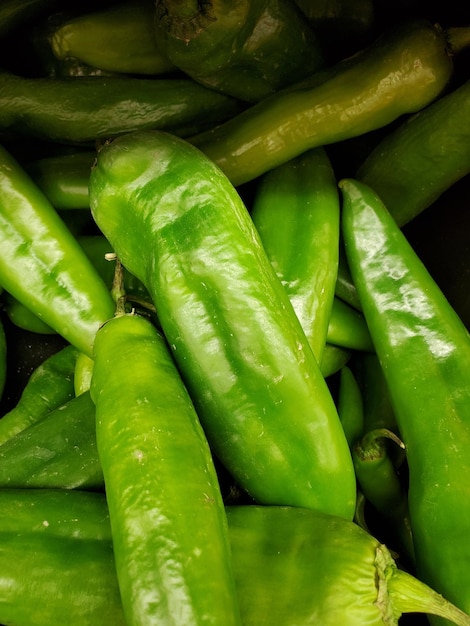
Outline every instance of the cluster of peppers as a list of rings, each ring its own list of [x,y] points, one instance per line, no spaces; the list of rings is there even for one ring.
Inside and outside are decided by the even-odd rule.
[[[421,259],[413,242],[413,228],[470,175],[470,20],[463,5],[410,3],[399,11],[385,0],[153,1],[5,0],[0,7],[0,38],[15,54],[0,63],[0,389],[2,397],[0,427],[0,625],[13,626],[291,625],[360,626],[428,623],[470,625],[470,342],[465,305],[453,304]],[[15,355],[19,336],[45,349],[22,375]]]

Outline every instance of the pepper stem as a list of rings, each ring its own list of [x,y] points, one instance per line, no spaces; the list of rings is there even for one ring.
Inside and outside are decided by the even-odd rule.
[[[458,626],[470,626],[470,616],[461,610],[419,579],[404,571],[396,568],[388,581],[388,590],[393,603],[396,609],[402,613],[419,612],[441,617],[450,621]]]
[[[213,2],[209,0],[156,0],[156,12],[157,18],[171,35],[188,43],[194,38],[198,36],[210,23],[216,21],[217,17],[214,15]]]
[[[116,305],[115,312],[115,317],[126,314],[126,294],[124,286],[124,274],[123,267],[118,257],[113,253],[105,257],[109,260],[115,260],[115,268],[111,290],[111,295]]]
[[[455,55],[469,48],[470,48],[470,27],[463,26],[459,27],[449,27],[445,29],[447,44],[450,50],[451,54]]]

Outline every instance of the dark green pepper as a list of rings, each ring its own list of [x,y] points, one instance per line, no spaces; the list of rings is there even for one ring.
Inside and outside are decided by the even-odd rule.
[[[452,57],[458,50],[444,31],[426,20],[410,20],[382,33],[373,44],[354,55],[324,70],[314,72],[312,76],[265,99],[216,127],[193,138],[192,142],[211,158],[236,186],[253,179],[309,149],[345,140],[388,125],[404,114],[418,111],[441,94],[453,75],[454,65]]]
[[[389,543],[399,553],[401,560],[409,567],[414,567],[415,558],[409,512],[407,492],[402,483],[393,462],[392,456],[389,452],[389,444],[396,445],[404,448],[403,442],[392,432],[386,429],[375,429],[364,433],[362,437],[358,438],[353,447],[353,458],[356,475],[360,489],[379,517],[379,523],[384,537],[386,536]]]
[[[384,137],[361,165],[356,175],[358,179],[373,188],[399,225],[403,226],[436,201],[441,194],[470,172],[470,79],[410,118]]]
[[[95,408],[89,393],[83,393],[52,410],[38,421],[11,437],[0,446],[0,487],[17,488],[32,487],[36,488],[87,489],[95,490],[104,488],[104,481],[96,447]]]
[[[74,394],[74,372],[78,351],[72,346],[68,345],[44,360],[30,375],[17,403],[13,408],[0,418],[0,445],[32,424],[38,421],[49,412],[72,398]]]
[[[93,67],[110,72],[149,75],[163,75],[175,70],[174,66],[163,53],[154,32],[154,3],[148,0],[122,2],[107,7],[60,20],[60,15],[57,20],[51,19],[49,31],[45,34],[51,55],[60,61],[72,58]]]
[[[0,76],[0,133],[6,138],[28,137],[71,144],[93,144],[99,139],[104,139],[138,129],[158,128],[183,136],[196,133],[228,118],[243,110],[240,101],[209,89],[188,78],[140,78],[128,76],[101,77],[97,76],[65,79],[45,78],[29,78],[4,72]]]
[[[80,247],[76,240],[47,199],[15,159],[0,145],[0,284],[13,296],[78,349],[91,356],[94,336],[100,324],[110,317],[115,309],[108,289],[88,258]]]
[[[323,65],[323,56],[314,31],[305,17],[290,0],[239,0],[235,3],[230,0],[211,0],[203,2],[156,0],[155,38],[174,65],[200,83],[214,90],[251,102],[259,101],[283,87],[303,78]]]
[[[295,504],[334,512],[350,519],[354,513],[355,481],[349,449],[331,395],[289,299],[266,254],[245,204],[227,178],[212,161],[185,140],[160,131],[136,132],[116,139],[101,149],[90,179],[90,201],[92,214],[124,266],[144,283],[152,298],[160,324],[189,391],[213,451],[244,490],[261,503]]]
[[[468,331],[437,285],[376,193],[360,181],[345,179],[340,184],[343,195],[343,233],[349,264],[375,348],[385,377],[401,438],[405,444],[409,475],[408,500],[415,552],[417,572],[421,578],[464,610],[470,611],[470,550],[466,539],[470,531],[470,388],[468,374],[470,370],[470,340]]]
[[[240,621],[231,565],[226,517],[217,476],[208,444],[195,410],[174,363],[165,340],[148,320],[133,314],[118,314],[98,331],[94,348],[94,364],[90,392],[96,407],[96,434],[98,453],[104,476],[118,579],[125,615],[129,624],[211,624],[238,625]]]
[[[352,448],[363,432],[364,424],[364,416],[362,396],[359,384],[351,368],[347,366],[343,366],[340,371],[337,403],[339,416],[350,448]]]

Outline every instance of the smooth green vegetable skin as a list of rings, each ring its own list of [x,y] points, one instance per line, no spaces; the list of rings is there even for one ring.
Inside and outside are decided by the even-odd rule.
[[[67,346],[44,360],[31,374],[17,404],[0,418],[0,445],[29,426],[38,421],[50,411],[71,399],[74,394],[73,374],[78,353],[74,346]]]
[[[357,178],[374,189],[396,221],[401,227],[406,224],[437,200],[441,194],[470,172],[470,79],[460,86],[408,119],[379,143],[358,170]]]
[[[0,607],[0,622],[7,625],[24,626],[62,626],[66,624],[73,626],[127,626],[124,619],[116,576],[108,513],[103,494],[70,490],[28,489],[5,489],[0,492],[0,505],[2,512],[0,528],[0,558],[2,574],[0,581],[1,602]]]
[[[84,13],[66,20],[48,35],[52,52],[57,59],[62,60],[72,57],[93,67],[112,72],[151,75],[165,74],[175,69],[173,65],[162,52],[154,33],[154,4],[146,0],[136,2],[121,2],[115,6],[106,7],[102,10]]]
[[[396,626],[402,612],[436,612],[447,615],[457,625],[468,626],[470,619],[423,583],[397,568],[387,548],[352,522],[305,509],[284,507],[231,506],[226,508],[233,563],[243,623],[254,626],[303,626],[309,624],[356,626]],[[60,626],[64,624],[92,626],[124,625],[122,606],[118,592],[110,522],[105,494],[65,490],[0,490],[0,537],[1,541],[0,566],[5,575],[0,578],[0,622],[22,626]],[[44,571],[51,597],[44,603]]]
[[[350,267],[362,304],[364,313],[388,386],[401,438],[405,444],[409,469],[409,509],[419,576],[461,608],[470,612],[470,547],[467,539],[470,528],[470,387],[468,379],[470,368],[470,339],[466,328],[435,283],[378,197],[369,187],[358,181],[347,179],[340,183],[343,195],[343,234]]]
[[[210,0],[203,2],[157,0],[154,19],[155,37],[167,57],[186,74],[207,87],[249,102],[256,102],[274,93],[281,88],[303,78],[324,65],[323,54],[314,31],[305,17],[290,0]]]
[[[65,143],[93,145],[97,139],[103,139],[139,129],[157,128],[184,136],[199,132],[225,120],[242,110],[239,101],[206,88],[189,79],[138,78],[126,76],[102,77],[98,76],[82,77],[78,80],[49,78],[28,78],[5,73],[0,73],[0,133],[8,138],[29,136],[38,139]]]
[[[4,148],[0,147],[0,284],[13,296],[78,349],[91,355],[94,336],[100,324],[110,317],[114,309],[113,301],[103,281],[73,236],[50,203],[18,163]]]
[[[387,125],[404,114],[418,111],[437,97],[447,84],[453,72],[453,63],[444,33],[427,21],[413,20],[404,23],[382,34],[372,45],[353,56],[323,71],[315,72],[310,78],[276,93],[222,124],[190,140],[205,153],[222,169],[235,186],[251,180],[309,149],[354,137]]]
[[[165,341],[148,320],[128,313],[108,321],[99,331],[95,343],[93,376],[90,391],[96,406],[96,433],[98,452],[104,476],[107,500],[109,508],[118,580],[128,626],[171,624],[179,625],[240,624],[232,574],[225,512],[217,476],[208,445],[192,403],[173,362]]]
[[[364,417],[362,396],[359,384],[351,368],[347,366],[343,366],[340,372],[337,402],[339,416],[350,448],[352,448],[363,432],[364,424]]]
[[[348,519],[354,514],[355,482],[350,454],[331,395],[287,295],[273,269],[248,212],[237,192],[216,165],[184,140],[156,131],[119,137],[100,151],[90,179],[90,199],[92,214],[125,267],[145,284],[157,309],[158,318],[192,398],[213,451],[245,490],[261,503],[295,504],[333,512]]]
[[[461,625],[470,623],[470,617],[450,607],[447,602],[415,578],[397,568],[388,549],[371,535],[350,521],[300,508],[278,507],[234,506],[227,508],[234,567],[242,614],[243,624],[247,626],[270,626],[274,623],[284,626],[319,624],[323,626],[396,626],[403,612],[423,612],[443,614]]]
[[[307,152],[265,174],[258,184],[250,213],[261,238],[265,250],[277,274],[287,293],[316,358],[320,363],[325,345],[336,283],[339,243],[339,197],[336,179],[330,162],[322,147]]]
[[[95,408],[88,392],[74,397],[47,414],[38,421],[9,439],[0,446],[0,487],[19,488],[33,487],[37,488],[84,489],[103,489],[104,482],[96,448],[95,419]]]

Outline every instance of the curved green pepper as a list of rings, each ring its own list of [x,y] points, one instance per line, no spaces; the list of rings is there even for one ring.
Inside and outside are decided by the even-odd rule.
[[[152,2],[145,0],[138,1],[132,0],[64,19],[57,23],[53,21],[46,35],[51,54],[60,61],[73,58],[90,66],[110,72],[149,75],[163,75],[176,69],[163,53],[154,32],[154,15],[155,9]]]
[[[13,408],[0,418],[0,445],[32,424],[38,421],[50,411],[73,397],[74,393],[73,375],[78,352],[73,346],[68,345],[45,359],[30,375],[17,403]]]
[[[367,351],[373,351],[373,345],[368,328],[362,313],[336,296],[333,301],[329,321],[327,335],[327,339],[329,343],[356,350]]]
[[[77,397],[73,397],[50,412],[0,445],[0,487],[9,488],[47,488],[100,490],[104,489],[104,481],[96,447],[95,414],[95,407],[88,392]]]
[[[6,314],[11,322],[17,327],[27,331],[42,334],[55,334],[58,332],[50,326],[35,314],[26,306],[10,294],[5,292],[2,296],[2,304]]]
[[[452,43],[444,31],[425,20],[409,20],[381,34],[372,45],[325,70],[314,72],[312,76],[265,99],[216,127],[190,139],[217,164],[235,186],[246,182],[312,148],[337,142],[386,126],[404,114],[418,111],[439,96],[447,85],[453,73]]]
[[[25,136],[52,141],[76,144],[93,144],[99,139],[104,139],[138,129],[158,128],[183,136],[196,133],[228,118],[243,109],[238,100],[204,87],[189,78],[140,78],[128,76],[99,77],[95,76],[74,79],[30,78],[2,72],[0,76],[0,132],[3,136],[12,138]]]
[[[249,102],[257,102],[283,87],[303,78],[324,65],[323,56],[314,31],[305,17],[290,0],[239,0],[235,3],[230,0],[211,0],[206,2],[157,0],[155,22],[156,39],[171,62],[186,74],[207,87]]]
[[[366,499],[380,517],[380,525],[386,525],[385,535],[393,548],[398,550],[401,560],[409,566],[413,567],[415,563],[413,541],[409,515],[407,494],[394,465],[389,449],[389,441],[404,448],[400,439],[391,431],[382,428],[365,432],[362,437],[358,438],[352,450],[354,464],[359,486]]]
[[[244,624],[248,626],[306,626],[310,624],[353,626],[397,626],[403,613],[424,612],[442,615],[458,626],[469,626],[470,618],[414,577],[398,568],[386,547],[352,522],[305,509],[284,507],[230,506],[226,508],[238,595]],[[0,620],[8,625],[31,626],[33,616],[35,626],[110,626],[125,624],[117,584],[110,523],[105,494],[60,490],[0,490],[0,543],[1,592]],[[45,599],[44,587],[51,591]]]
[[[356,175],[358,179],[374,189],[396,221],[399,226],[403,226],[432,204],[445,191],[470,172],[470,79],[409,118],[379,142],[359,168]]]
[[[355,375],[350,367],[344,365],[340,371],[337,403],[339,416],[350,448],[352,448],[363,432],[364,426],[364,416],[362,396],[360,387]]]
[[[265,174],[258,183],[250,212],[266,252],[277,274],[287,293],[316,358],[320,363],[326,340],[333,302],[337,273],[339,241],[339,197],[336,178],[327,155],[322,147],[307,152]]]
[[[340,371],[343,366],[348,362],[351,356],[351,351],[345,348],[331,344],[326,343],[323,352],[322,359],[320,363],[320,370],[325,378],[330,376]]]
[[[117,574],[127,624],[195,624],[240,624],[232,573],[225,512],[211,453],[193,405],[176,369],[165,340],[148,320],[132,314],[119,314],[99,329],[94,346],[94,365],[90,391],[96,407],[96,435],[98,452],[104,476],[107,501],[109,507]]]
[[[362,304],[364,313],[387,384],[401,438],[405,444],[409,473],[409,507],[418,576],[465,611],[470,611],[470,550],[466,538],[470,530],[470,388],[468,376],[470,369],[470,342],[469,333],[377,195],[366,184],[347,178],[340,183],[343,195],[343,234],[350,267]]]
[[[248,212],[236,190],[214,163],[183,139],[155,130],[119,137],[101,149],[90,179],[90,201],[92,214],[124,266],[145,284],[156,307],[158,319],[194,402],[212,449],[242,488],[261,503],[293,503],[352,517],[354,512],[355,482],[351,457],[334,402],[286,292],[275,273]]]
[[[0,284],[13,296],[78,349],[90,355],[95,334],[99,326],[113,314],[114,306],[109,290],[71,233],[43,194],[17,162],[4,148],[0,148]]]

